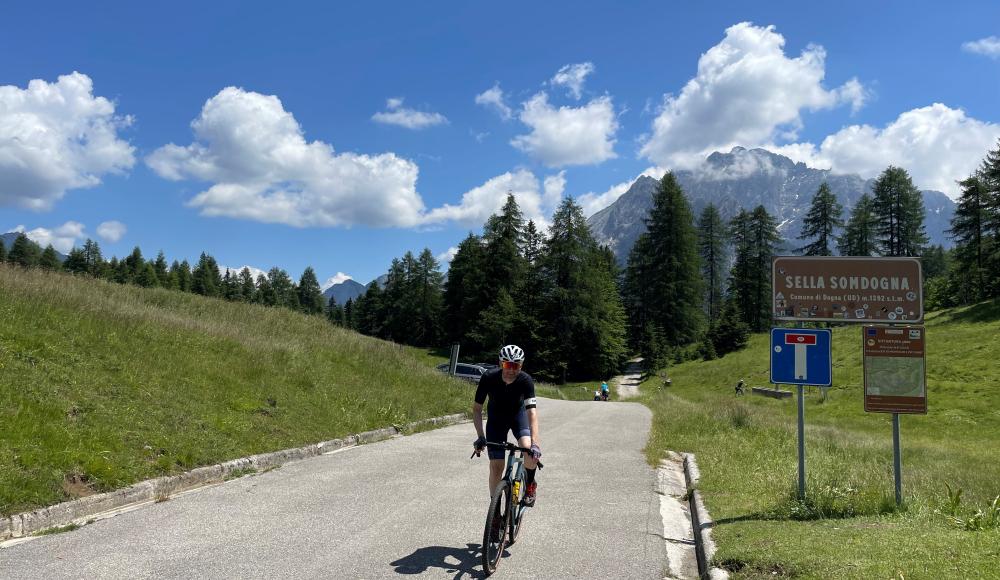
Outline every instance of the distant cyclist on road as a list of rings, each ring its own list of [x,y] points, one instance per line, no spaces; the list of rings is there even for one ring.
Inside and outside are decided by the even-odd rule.
[[[537,461],[541,456],[534,381],[531,376],[521,370],[525,358],[523,350],[515,345],[506,345],[499,352],[500,368],[486,373],[480,378],[473,407],[473,421],[478,437],[474,444],[477,454],[483,450],[487,442],[502,443],[506,441],[508,432],[512,430],[519,446],[530,449],[531,453],[524,459],[526,490],[524,505],[534,506],[537,486],[535,479]],[[503,450],[490,447],[488,451],[490,462],[489,491],[491,495],[502,478],[505,465],[505,455]],[[489,399],[488,418],[484,432],[482,417],[483,405]]]
[[[604,400],[607,400],[609,397],[609,389],[608,385],[606,381],[604,381],[601,385],[601,395]]]

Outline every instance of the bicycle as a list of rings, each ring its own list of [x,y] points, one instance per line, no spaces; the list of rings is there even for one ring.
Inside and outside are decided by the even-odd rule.
[[[490,575],[496,570],[506,545],[513,545],[516,541],[521,527],[521,523],[527,506],[521,505],[526,492],[525,473],[523,465],[523,457],[516,455],[516,451],[530,453],[530,449],[515,445],[508,442],[500,443],[487,442],[485,446],[503,449],[509,452],[504,476],[493,492],[484,528],[482,558],[483,568],[486,575]],[[500,532],[497,538],[493,538],[493,527],[498,526]],[[536,466],[540,469],[544,466],[539,461]],[[478,454],[474,451],[473,458]],[[499,523],[494,522],[499,518]]]

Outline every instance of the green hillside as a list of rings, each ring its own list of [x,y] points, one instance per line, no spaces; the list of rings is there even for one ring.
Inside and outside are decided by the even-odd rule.
[[[667,449],[696,453],[702,473],[700,489],[716,525],[713,532],[720,547],[715,563],[736,572],[734,577],[891,578],[1000,577],[1000,528],[970,532],[948,515],[967,520],[978,510],[989,516],[988,506],[1000,490],[1000,301],[930,315],[927,320],[927,373],[929,414],[901,417],[904,509],[896,510],[893,497],[891,414],[865,414],[863,404],[860,327],[854,326],[833,329],[834,384],[825,402],[816,388],[807,388],[806,419],[807,501],[797,502],[796,402],[755,396],[735,397],[733,384],[743,376],[751,386],[769,386],[769,336],[755,335],[745,350],[714,361],[685,363],[669,369],[673,386],[658,390],[653,379],[644,384],[643,395],[656,416],[647,452],[654,461]],[[963,491],[957,508],[949,507],[947,486]]]
[[[442,376],[418,358],[414,351],[335,327],[321,317],[309,317],[281,309],[226,302],[173,291],[132,287],[0,264],[0,514],[8,515],[87,494],[118,488],[144,479],[251,454],[303,445],[385,426],[470,409],[470,386]]]

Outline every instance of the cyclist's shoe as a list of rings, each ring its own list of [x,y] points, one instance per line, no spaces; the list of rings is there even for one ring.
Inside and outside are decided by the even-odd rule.
[[[498,517],[494,517],[492,521],[491,534],[491,542],[499,542],[501,538],[503,527],[503,519]]]
[[[526,507],[534,507],[535,503],[536,497],[537,482],[533,482],[527,486],[525,495],[522,501],[522,505]]]

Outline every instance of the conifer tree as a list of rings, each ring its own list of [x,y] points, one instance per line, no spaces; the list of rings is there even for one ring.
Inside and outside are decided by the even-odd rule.
[[[694,221],[688,202],[673,173],[669,172],[662,178],[653,198],[653,206],[646,221],[647,230],[643,235],[647,240],[634,246],[633,252],[642,252],[642,278],[633,277],[631,289],[635,290],[635,283],[645,287],[649,297],[644,307],[648,321],[658,327],[668,347],[688,344],[698,339],[703,327],[704,284],[702,278]]]
[[[833,256],[832,247],[836,239],[835,230],[843,226],[842,216],[843,208],[829,188],[826,182],[823,182],[812,199],[810,207],[804,219],[802,231],[798,238],[802,240],[814,240],[800,249],[805,256]]]
[[[241,299],[246,302],[256,302],[256,288],[253,276],[249,268],[245,266],[239,273],[239,283],[241,287]]]
[[[25,267],[33,267],[38,265],[41,255],[41,249],[38,244],[31,240],[22,232],[16,237],[8,256],[8,261],[13,264],[19,265]]]
[[[163,251],[160,250],[153,265],[159,286],[166,288],[171,288],[171,277],[166,258]]]
[[[0,239],[0,263],[2,263],[6,262],[7,258],[7,254],[6,250],[5,245],[2,239]]]
[[[300,307],[305,314],[322,314],[324,310],[324,301],[319,282],[311,265],[305,269],[300,279],[298,287],[298,297]]]
[[[127,272],[127,283],[138,283],[138,280],[144,269],[146,262],[139,247],[136,245],[130,255],[125,258],[124,263],[126,264]]]
[[[476,352],[480,351],[480,345],[467,343],[464,339],[482,311],[486,307],[484,294],[489,291],[489,286],[483,274],[485,254],[480,237],[470,233],[459,245],[450,265],[444,293],[444,310],[445,332],[448,342],[462,342],[466,351]]]
[[[83,250],[75,246],[69,253],[63,264],[63,268],[68,272],[75,274],[82,274],[87,273],[87,270]]]
[[[199,261],[191,273],[191,291],[196,294],[215,297],[221,295],[222,277],[215,259],[202,251]]]
[[[699,254],[701,259],[701,270],[706,289],[705,294],[704,309],[709,321],[714,320],[719,314],[723,297],[723,285],[725,277],[725,268],[727,260],[726,249],[727,234],[720,215],[714,204],[709,204],[702,212],[699,218],[697,229]]]
[[[356,329],[356,324],[354,316],[354,302],[353,298],[348,298],[343,307],[343,326],[352,329]]]
[[[417,315],[414,325],[412,336],[413,344],[421,346],[429,346],[437,344],[440,339],[442,332],[441,318],[443,311],[443,275],[440,271],[439,264],[428,247],[424,249],[417,259],[417,269],[414,279],[414,286],[415,292],[418,297],[417,308]]]
[[[843,256],[873,256],[876,252],[876,224],[873,209],[873,201],[870,195],[865,193],[856,201],[842,235],[838,240],[838,252]]]
[[[263,274],[259,274],[256,281],[256,290],[254,295],[257,303],[267,306],[274,306],[278,305],[278,297],[268,277]]]
[[[98,243],[92,239],[88,238],[85,242],[82,249],[84,261],[86,265],[86,272],[94,277],[108,277],[107,266]]]
[[[289,276],[286,271],[278,267],[273,267],[268,273],[268,280],[270,285],[270,289],[273,294],[274,303],[268,305],[275,305],[285,307],[294,310],[299,310],[298,293],[292,280]]]
[[[625,337],[625,318],[614,282],[602,257],[602,253],[588,227],[581,207],[570,198],[565,198],[554,214],[542,259],[542,275],[546,280],[542,322],[546,343],[537,357],[557,380],[564,381],[569,376],[584,378],[606,376],[616,372],[624,360],[626,350]]]
[[[928,242],[924,225],[925,211],[921,192],[914,185],[909,175],[904,169],[890,166],[877,179],[873,188],[874,194],[872,207],[876,223],[877,245],[881,255],[893,257],[902,256],[921,256],[924,245]]]
[[[335,296],[331,295],[327,303],[325,311],[328,321],[335,325],[344,326],[343,309],[337,302]]]
[[[760,205],[749,213],[743,210],[730,222],[730,235],[734,247],[735,259],[730,275],[729,292],[748,327],[754,332],[762,332],[770,325],[771,299],[771,262],[780,239],[776,227],[776,220]],[[717,352],[722,353],[716,344]]]
[[[159,279],[156,273],[153,263],[143,261],[135,278],[133,283],[145,288],[157,287],[159,284]]]
[[[724,303],[719,319],[713,322],[707,334],[714,348],[716,355],[720,357],[743,348],[749,340],[750,329],[745,322],[736,300],[728,299]]]
[[[1000,296],[1000,139],[996,147],[987,153],[977,172],[978,177],[985,187],[986,192],[984,233],[987,239],[984,250],[986,257],[986,267],[989,273],[985,282],[986,289],[985,294],[990,297]]]
[[[52,244],[48,244],[42,253],[39,260],[39,266],[45,269],[58,271],[62,269],[62,264]]]

